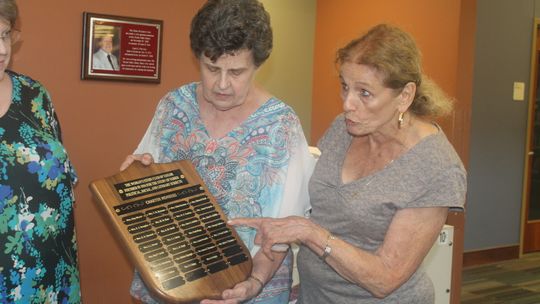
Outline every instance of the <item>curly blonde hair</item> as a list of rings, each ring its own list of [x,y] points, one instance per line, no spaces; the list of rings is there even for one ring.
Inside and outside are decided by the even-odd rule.
[[[336,63],[341,65],[347,61],[370,66],[376,69],[384,75],[384,85],[389,88],[397,90],[403,89],[406,84],[412,82],[416,84],[416,93],[409,110],[416,115],[422,117],[435,117],[448,115],[453,110],[453,100],[433,81],[422,73],[421,62],[421,54],[413,38],[407,33],[396,27],[385,24],[379,24],[360,37],[351,41],[337,52]]]

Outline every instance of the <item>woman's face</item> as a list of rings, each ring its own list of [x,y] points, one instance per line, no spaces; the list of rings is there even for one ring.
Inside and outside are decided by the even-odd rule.
[[[379,132],[393,132],[397,127],[397,119],[400,109],[399,107],[400,103],[399,93],[392,89],[388,88],[383,85],[383,74],[370,66],[346,62],[340,68],[341,94],[345,116],[345,120],[348,132],[354,136],[360,136],[367,135]]]
[[[4,79],[5,74],[5,70],[6,70],[9,64],[11,55],[11,34],[10,36],[11,28],[10,24],[6,20],[0,19],[0,34],[2,38],[0,38],[0,80]]]
[[[252,52],[247,50],[241,50],[232,55],[224,54],[214,62],[209,58],[203,55],[200,58],[200,65],[202,85],[202,91],[204,100],[210,103],[218,110],[225,111],[240,106],[245,102],[248,95],[253,86],[253,81],[257,68],[254,64],[253,59]]]

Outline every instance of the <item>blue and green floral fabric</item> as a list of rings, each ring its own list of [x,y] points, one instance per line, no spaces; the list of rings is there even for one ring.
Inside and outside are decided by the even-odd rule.
[[[80,288],[73,208],[74,198],[72,188],[77,178],[61,140],[60,128],[48,93],[42,85],[26,76],[7,71],[13,85],[12,102],[8,111],[0,119],[0,303],[80,303]]]

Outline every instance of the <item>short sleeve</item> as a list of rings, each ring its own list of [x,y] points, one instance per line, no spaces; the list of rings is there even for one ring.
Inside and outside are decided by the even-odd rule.
[[[363,199],[384,204],[393,211],[406,208],[439,207],[455,208],[463,210],[465,202],[466,190],[466,172],[461,160],[452,145],[442,131],[425,137],[403,154],[385,167],[368,178],[368,186],[362,188]]]
[[[43,112],[39,113],[40,111],[38,106],[36,116],[41,119],[42,127],[49,130],[53,134],[55,138],[62,142],[62,137],[61,130],[58,118],[56,112],[52,103],[50,94],[44,86],[40,83],[36,81],[34,84],[34,88],[37,89],[37,94],[33,97],[32,104],[41,104],[41,108]]]
[[[459,210],[464,210],[466,191],[466,173],[460,160],[456,159],[454,162],[443,168],[434,172],[432,177],[422,193],[408,204],[408,207],[443,207],[456,208]]]
[[[39,88],[39,93],[36,99],[41,99],[42,104],[42,108],[45,113],[44,127],[49,129],[56,139],[61,143],[65,151],[65,146],[63,145],[62,134],[60,123],[49,93],[43,85],[38,82],[35,83]],[[74,167],[68,158],[66,162],[67,170],[71,178],[71,184],[74,185],[78,183],[78,177],[74,168]],[[64,152],[67,154],[67,151]]]
[[[154,115],[151,122],[139,144],[137,148],[134,152],[134,154],[142,154],[147,153],[151,154],[157,163],[161,158],[160,138],[161,130],[163,126],[162,122],[165,120],[167,115],[169,115],[168,111],[166,111],[172,101],[169,97],[171,93],[170,93],[163,97],[160,101],[157,107]]]
[[[284,191],[279,210],[278,217],[284,217],[294,215],[301,216],[305,216],[310,208],[308,189],[308,184],[315,165],[315,159],[308,150],[308,146],[300,123],[295,115],[296,119],[292,123],[292,128],[290,128],[289,140],[292,144],[290,151],[290,157],[286,175],[286,180],[284,184]]]

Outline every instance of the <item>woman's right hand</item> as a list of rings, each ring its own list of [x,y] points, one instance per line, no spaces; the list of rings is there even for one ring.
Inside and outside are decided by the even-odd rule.
[[[128,155],[120,167],[120,171],[124,170],[135,161],[139,161],[144,165],[149,165],[154,163],[154,160],[152,155],[148,153],[143,153],[145,154],[138,154]]]
[[[284,252],[284,244],[298,243],[302,243],[310,247],[309,243],[314,243],[311,239],[313,238],[317,240],[324,239],[328,233],[326,230],[309,220],[305,218],[297,216],[290,216],[283,218],[235,218],[228,221],[228,225],[239,226],[247,226],[256,229],[257,231],[254,241],[254,244],[262,246],[260,250],[271,260],[274,260],[273,252]]]

